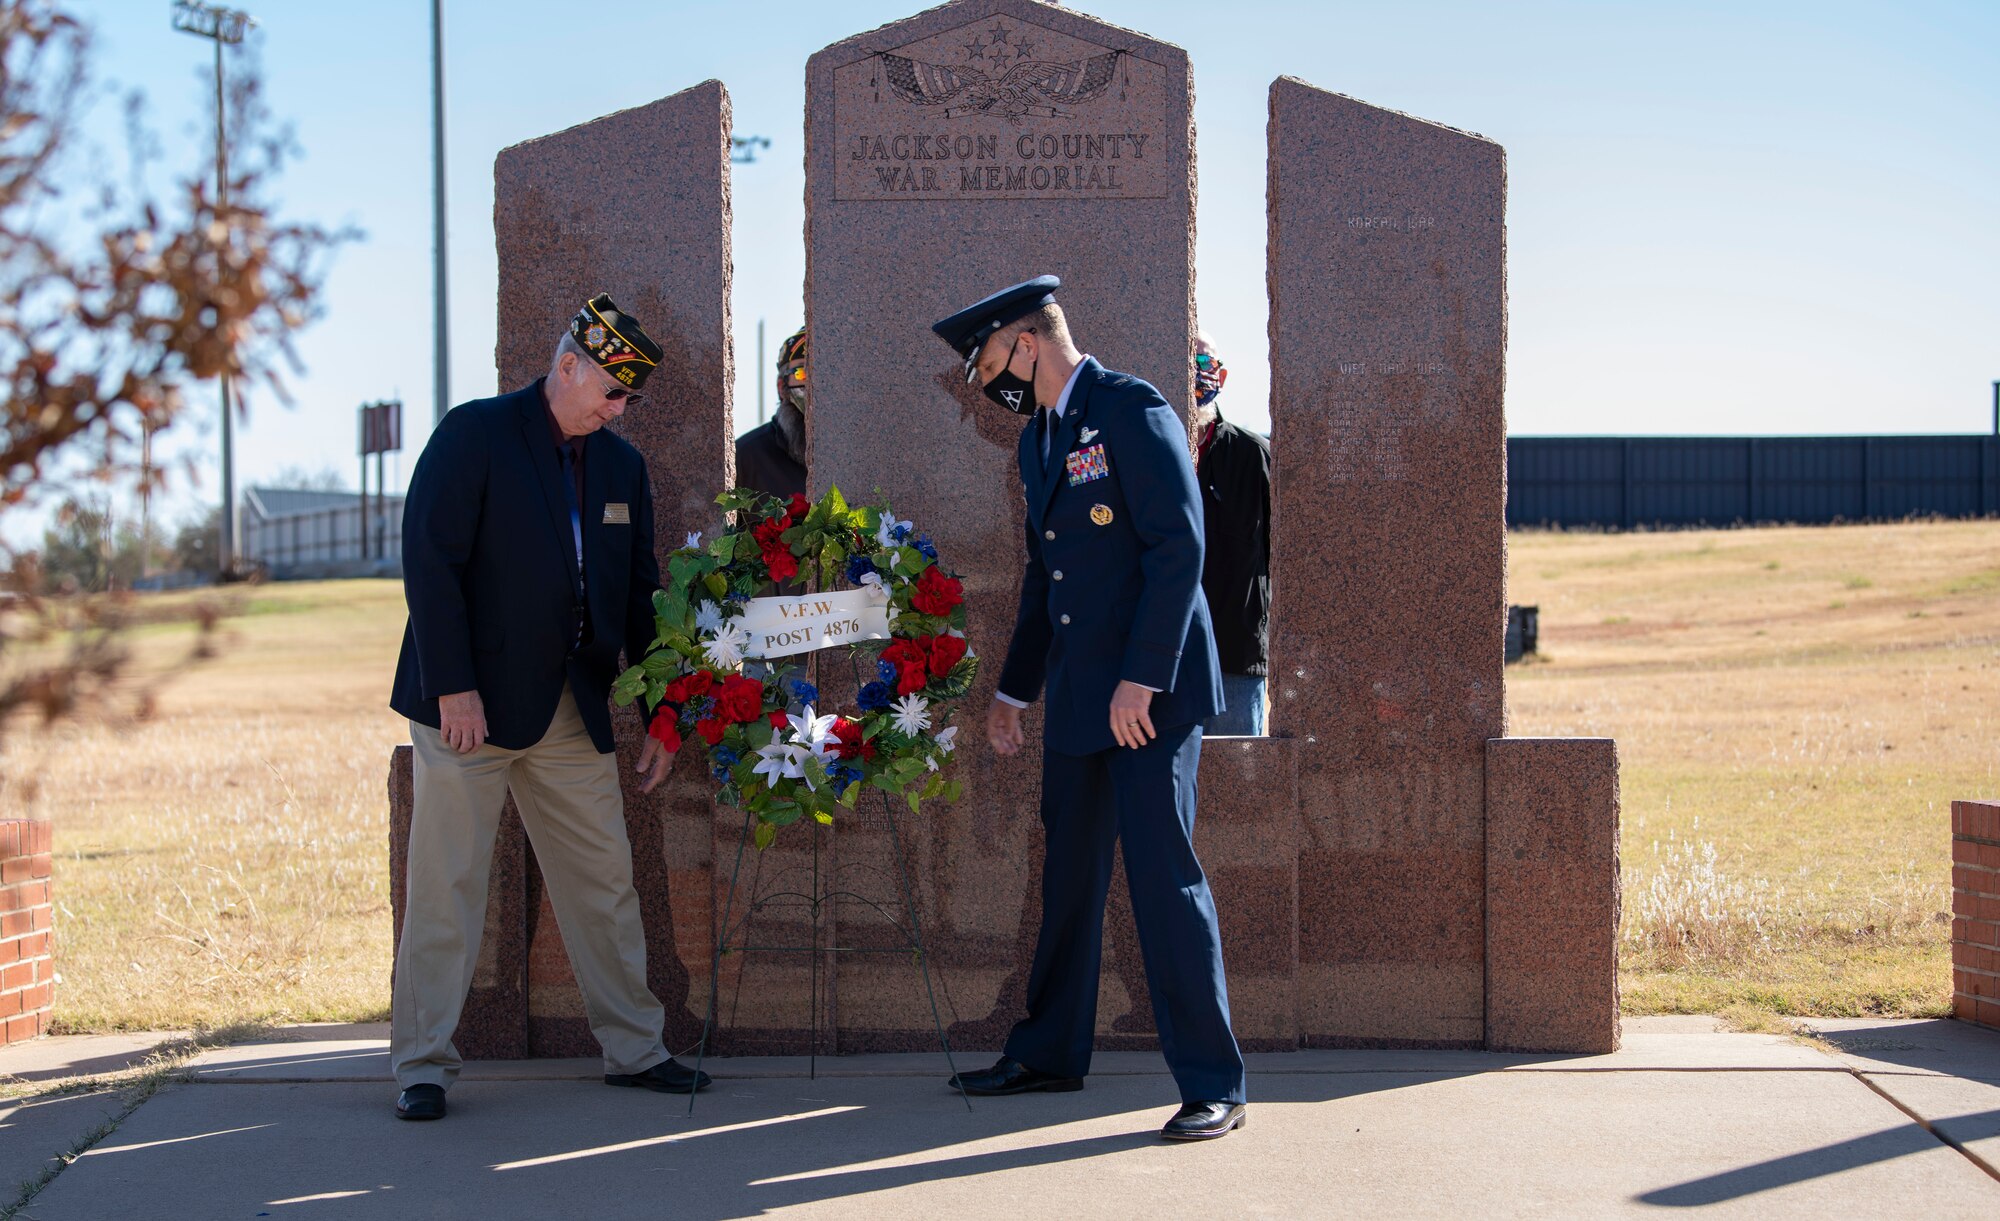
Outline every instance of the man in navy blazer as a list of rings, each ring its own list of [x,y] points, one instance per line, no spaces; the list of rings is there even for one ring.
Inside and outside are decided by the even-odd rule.
[[[601,294],[585,304],[560,340],[548,375],[511,393],[458,406],[437,425],[416,466],[405,503],[403,557],[409,617],[390,704],[410,722],[414,759],[407,898],[393,985],[392,1050],[401,1119],[438,1119],[462,1061],[451,1041],[477,962],[499,814],[510,789],[542,870],[593,1032],[604,1048],[606,1083],[688,1093],[709,1081],[670,1058],[662,1043],[664,1009],[648,988],[644,933],[635,889],[607,698],[621,656],[642,658],[655,635],[652,599],[659,586],[649,479],[642,455],[603,426],[644,401],[641,387],[662,353],[634,319]],[[647,792],[661,780],[672,758],[649,736],[639,762]]]
[[[1081,1089],[1093,1048],[1104,911],[1115,846],[1120,840],[1160,1043],[1183,1098],[1180,1110],[1161,1131],[1170,1140],[1223,1137],[1245,1122],[1245,1069],[1231,1029],[1216,910],[1192,842],[1202,721],[1221,710],[1221,677],[1203,590],[1203,518],[1184,425],[1153,386],[1078,352],[1054,294],[1060,282],[1048,275],[1001,291],[932,328],[964,357],[966,377],[999,406],[1034,417],[1020,438],[1019,462],[1026,507],[1026,560],[1014,632],[988,720],[988,742],[1003,756],[1021,749],[1021,708],[1046,694],[1041,814],[1046,834],[1041,927],[1027,990],[1028,1015],[1012,1029],[1002,1058],[989,1070],[952,1079],[968,1092],[991,1095]]]

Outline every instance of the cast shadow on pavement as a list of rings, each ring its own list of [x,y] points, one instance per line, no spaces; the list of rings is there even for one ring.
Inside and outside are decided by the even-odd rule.
[[[1637,1202],[1666,1207],[1703,1207],[1905,1156],[1933,1151],[1940,1147],[1940,1139],[1912,1122],[1863,1136],[1704,1177],[1635,1196]],[[2000,1136],[2000,1109],[1944,1119],[1961,1142]]]

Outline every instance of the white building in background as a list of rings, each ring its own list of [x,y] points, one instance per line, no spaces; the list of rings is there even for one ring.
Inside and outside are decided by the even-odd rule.
[[[244,491],[239,518],[239,555],[242,562],[262,566],[274,579],[313,579],[349,576],[400,576],[403,496],[369,497],[365,514],[359,493],[289,489],[253,486]]]

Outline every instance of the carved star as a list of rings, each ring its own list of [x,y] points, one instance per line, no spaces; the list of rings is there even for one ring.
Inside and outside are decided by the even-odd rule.
[[[992,40],[995,43],[1006,43],[1007,29],[1001,24],[996,22],[996,25],[988,31],[994,36]]]
[[[1004,44],[996,43],[987,48],[987,56],[997,64],[1006,61],[1008,57],[1008,48]]]
[[[1023,40],[1016,43],[1014,47],[1016,58],[1021,59],[1030,58],[1038,44],[1031,41]]]
[[[975,37],[972,41],[963,45],[968,63],[975,60],[983,54],[984,45]]]

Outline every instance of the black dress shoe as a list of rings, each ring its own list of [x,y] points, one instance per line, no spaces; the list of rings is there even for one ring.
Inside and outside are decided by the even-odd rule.
[[[1189,1103],[1182,1106],[1176,1116],[1161,1129],[1161,1136],[1170,1140],[1193,1141],[1219,1138],[1247,1123],[1247,1109],[1244,1104],[1217,1101]]]
[[[966,1094],[984,1096],[1010,1095],[1028,1092],[1068,1092],[1081,1090],[1083,1083],[1081,1078],[1056,1076],[1029,1067],[1004,1055],[990,1068],[982,1072],[962,1073],[950,1079],[948,1085],[953,1089],[962,1089]]]
[[[614,1086],[639,1087],[661,1092],[688,1094],[706,1088],[713,1082],[707,1073],[690,1069],[670,1057],[636,1074],[605,1074],[605,1083]]]
[[[415,1121],[437,1120],[444,1117],[447,1111],[444,1088],[434,1084],[416,1084],[402,1090],[397,1101],[395,1113],[399,1119]]]

